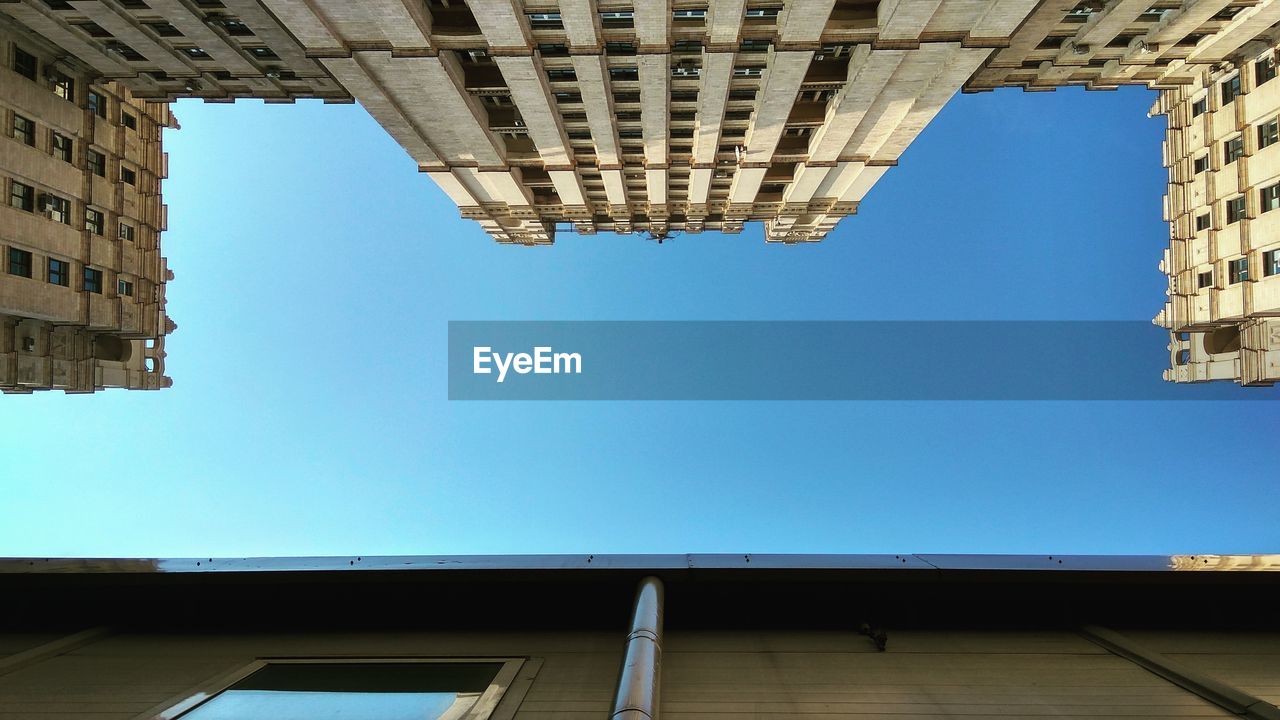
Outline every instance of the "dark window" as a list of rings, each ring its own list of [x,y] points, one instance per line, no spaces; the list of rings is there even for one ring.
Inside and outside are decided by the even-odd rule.
[[[1227,215],[1226,222],[1228,225],[1236,223],[1245,217],[1245,197],[1241,196],[1227,201],[1226,206]]]
[[[85,291],[102,294],[102,271],[85,266],[83,274],[83,282]]]
[[[225,30],[229,35],[241,37],[248,36],[253,36],[254,32],[244,23],[238,19],[230,18],[219,18],[214,22]]]
[[[545,57],[560,57],[569,55],[567,45],[560,43],[538,43],[537,48],[538,52]]]
[[[195,0],[195,4],[199,7],[205,9],[214,9],[225,8],[225,4],[219,0]]]
[[[679,90],[677,91],[671,91],[670,98],[672,102],[696,102],[698,99],[698,90]]]
[[[606,29],[619,29],[630,28],[634,26],[634,11],[610,11],[610,12],[600,12],[602,27]]]
[[[626,42],[606,42],[605,49],[607,54],[612,55],[627,56],[636,54],[636,45]]]
[[[150,22],[144,23],[158,35],[162,37],[180,37],[184,34],[169,22],[160,21]]]
[[[26,52],[20,48],[14,47],[14,57],[13,68],[15,72],[30,80],[35,80],[37,75],[38,65],[37,57]]]
[[[723,120],[728,121],[738,121],[749,120],[753,112],[749,110],[733,110],[731,111],[725,111]]]
[[[750,8],[745,11],[745,18],[777,18],[781,8],[773,7],[771,8]]]
[[[117,294],[125,296],[133,296],[133,284],[132,282],[120,279],[117,283]]]
[[[179,50],[191,59],[206,60],[212,57],[200,47],[186,47]]]
[[[743,39],[740,45],[740,51],[747,52],[766,52],[771,45],[771,41],[767,39]]]
[[[674,53],[696,53],[701,52],[703,46],[701,41],[697,40],[678,40],[673,45],[672,49]]]
[[[121,123],[124,127],[135,130],[137,129],[137,118],[133,115],[127,112],[121,111]]]
[[[1197,275],[1197,289],[1213,286],[1213,273],[1211,269],[1210,271],[1202,272]]]
[[[1280,141],[1280,118],[1276,118],[1262,124],[1258,128],[1258,145],[1259,149],[1267,147]]]
[[[51,10],[72,10],[75,8],[66,0],[44,0],[44,2]]]
[[[144,10],[149,9],[149,6],[142,0],[120,0],[121,4],[126,8],[131,9],[139,9]]]
[[[1274,250],[1263,253],[1263,272],[1265,277],[1280,275],[1280,251]]]
[[[1248,258],[1244,257],[1236,260],[1229,261],[1228,265],[1229,275],[1229,284],[1236,284],[1249,280]]]
[[[1276,77],[1277,73],[1276,62],[1274,56],[1269,56],[1254,62],[1255,74],[1255,86],[1259,86]]]
[[[106,177],[106,158],[104,154],[94,150],[90,149],[87,152],[87,164],[89,169],[97,176],[102,177]]]
[[[117,53],[129,61],[146,61],[146,57],[125,43],[117,41],[113,41],[107,45],[107,49]]]
[[[104,28],[91,21],[75,22],[74,24],[87,34],[95,38],[107,38],[112,37],[112,34]]]
[[[104,119],[107,118],[107,100],[105,96],[93,91],[89,91],[88,96],[88,107],[95,115]]]
[[[279,58],[278,54],[268,47],[254,47],[248,49],[251,55],[260,60],[278,60]]]
[[[613,80],[624,81],[629,81],[638,80],[638,68],[628,67],[614,68],[609,69],[610,78]]]
[[[47,279],[48,283],[65,287],[69,286],[70,265],[68,262],[52,258],[48,258]]]
[[[1235,98],[1240,95],[1240,76],[1237,74],[1221,84],[1222,105],[1226,105],[1234,101]]]
[[[1243,139],[1241,135],[1224,142],[1224,165],[1229,165],[1233,163],[1244,154],[1243,143]]]
[[[763,72],[764,67],[754,66],[749,67],[735,67],[733,71],[734,76],[739,77],[761,77]]]
[[[1207,112],[1208,110],[1208,103],[1207,98],[1201,98],[1201,99],[1193,103],[1191,107],[1192,117],[1197,117]]]
[[[34,121],[21,116],[15,115],[14,120],[14,138],[30,146],[35,146],[36,142],[36,127]]]
[[[72,79],[60,74],[54,74],[51,79],[54,94],[66,100],[75,102],[74,82]]]
[[[124,241],[133,242],[135,235],[134,227],[125,223],[120,223],[119,228],[119,239]]]
[[[120,169],[120,180],[128,184],[133,185],[136,183],[136,171],[130,168],[122,166]]]
[[[623,93],[614,93],[614,99],[616,103],[636,103],[640,102],[640,96],[638,92],[627,92]]]
[[[1264,213],[1275,209],[1280,208],[1280,184],[1262,188],[1260,191],[1260,212]]]
[[[582,97],[580,93],[576,92],[556,92],[554,94],[558,102],[563,103],[582,103]]]
[[[754,100],[756,96],[757,92],[755,89],[737,89],[735,90],[731,90],[728,97],[729,100],[734,101]]]
[[[10,190],[9,206],[29,212],[34,211],[34,202],[35,196],[33,187],[14,181],[12,181]]]
[[[28,278],[32,278],[32,254],[27,251],[15,248],[10,248],[8,254],[8,273],[14,275]]]
[[[73,162],[73,141],[70,139],[55,132],[52,135],[52,148],[54,157],[58,158],[69,163]]]
[[[1209,165],[1209,159],[1207,154],[1196,158],[1193,161],[1193,170],[1196,175],[1207,170]]]
[[[85,224],[87,229],[94,234],[100,236],[104,233],[105,222],[103,213],[99,211],[87,208]]]
[[[69,200],[57,196],[49,195],[44,195],[43,206],[48,212],[51,219],[67,225],[71,225],[71,204]]]
[[[590,140],[592,136],[589,130],[569,130],[567,133],[569,140]]]
[[[571,68],[555,68],[547,70],[547,76],[550,81],[569,81],[576,80],[576,72]]]
[[[1196,231],[1202,231],[1210,228],[1211,224],[1211,215],[1208,213],[1196,217],[1195,222]]]
[[[561,14],[557,12],[551,12],[547,13],[528,13],[527,17],[530,23],[532,29],[562,29],[563,25],[562,21]]]

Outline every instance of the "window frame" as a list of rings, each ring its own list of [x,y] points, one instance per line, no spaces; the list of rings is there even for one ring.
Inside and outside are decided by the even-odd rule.
[[[1236,136],[1223,141],[1223,166],[1225,167],[1232,164],[1245,154],[1243,139],[1243,135],[1236,135]]]
[[[89,147],[86,151],[86,166],[95,176],[106,178],[107,158],[106,154]]]
[[[1249,281],[1249,258],[1247,255],[1243,257],[1227,261],[1228,269],[1228,285],[1234,285]]]
[[[13,139],[31,147],[36,147],[36,137],[38,130],[38,124],[32,119],[25,116],[14,113],[13,126]],[[19,131],[19,122],[30,124],[25,126],[23,131]]]
[[[1225,107],[1235,101],[1235,99],[1243,94],[1241,86],[1240,74],[1238,72],[1233,76],[1225,80],[1220,83],[1221,95],[1221,106]]]
[[[51,131],[51,138],[50,147],[51,153],[55,158],[74,165],[74,140],[70,137],[61,134],[56,131]]]
[[[1267,212],[1271,210],[1280,209],[1280,183],[1259,188],[1259,214]]]
[[[1247,204],[1247,200],[1245,194],[1225,200],[1225,209],[1226,225],[1231,225],[1246,219],[1248,211]]]
[[[103,236],[105,232],[106,222],[106,214],[102,211],[91,208],[86,208],[85,219],[85,229],[97,236]]]
[[[94,115],[105,120],[108,116],[108,99],[106,95],[91,89],[87,92],[86,107],[94,113]]]
[[[1264,252],[1262,256],[1263,273],[1263,277],[1272,277],[1280,275],[1280,250],[1270,250]]]
[[[39,58],[35,54],[25,51],[15,43],[11,68],[14,72],[27,79],[35,82],[38,76],[39,64]],[[27,63],[19,61],[30,58],[30,67],[29,71],[24,67]]]
[[[1277,76],[1276,58],[1269,54],[1254,61],[1253,65],[1255,78],[1254,84],[1255,88],[1273,79]]]
[[[50,284],[61,287],[69,287],[69,282],[72,264],[68,261],[53,257],[48,257],[46,263],[46,282]]]
[[[9,246],[6,252],[6,273],[9,275],[31,279],[34,277],[34,254],[30,251],[20,248]],[[15,257],[22,257],[26,256],[21,263],[15,263]],[[15,271],[15,268],[20,268],[26,272]]]
[[[98,294],[103,294],[103,285],[105,281],[105,275],[103,270],[86,265],[82,269],[82,287],[83,291]]]
[[[1257,146],[1259,150],[1269,147],[1280,142],[1280,117],[1274,117],[1257,125]]]
[[[512,720],[542,664],[541,658],[524,657],[410,656],[356,656],[328,655],[303,657],[260,657],[238,668],[210,679],[198,687],[171,698],[165,704],[165,708],[148,720],[177,720],[217,697],[237,683],[269,665],[290,664],[385,664],[396,663],[419,664],[500,663],[502,667],[475,704],[460,720]]]
[[[36,194],[35,187],[15,180],[11,180],[9,188],[9,197],[7,205],[11,208],[26,212],[35,212]],[[14,204],[15,199],[21,199],[21,204]],[[20,194],[16,191],[20,188],[26,191]]]

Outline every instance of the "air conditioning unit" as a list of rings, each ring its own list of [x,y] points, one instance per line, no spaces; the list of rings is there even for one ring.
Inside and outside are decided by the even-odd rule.
[[[820,61],[825,60],[825,55],[819,54],[814,56],[814,60],[816,61]]]
[[[40,193],[37,198],[37,206],[42,211],[50,211],[55,207],[54,199],[51,195],[44,193]]]

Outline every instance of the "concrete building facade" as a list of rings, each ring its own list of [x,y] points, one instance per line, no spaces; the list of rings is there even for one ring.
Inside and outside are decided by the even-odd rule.
[[[1280,558],[1273,556],[789,556],[735,555],[435,557],[129,560],[18,558],[0,559],[0,590],[9,603],[0,624],[0,718],[7,720],[298,720],[325,717],[434,720],[714,720],[721,717],[790,720],[966,718],[1280,718],[1280,630],[1274,613],[1280,582]]]
[[[956,92],[1011,87],[1046,91],[1070,84],[1102,89],[1141,83],[1161,92],[1154,110],[1170,118],[1164,158],[1171,175],[1166,209],[1172,236],[1163,267],[1170,277],[1170,301],[1156,321],[1171,331],[1171,381],[1226,379],[1265,386],[1280,378],[1280,335],[1274,254],[1264,214],[1274,201],[1268,153],[1256,126],[1280,110],[1280,99],[1258,75],[1279,36],[1280,0],[745,0],[152,0],[5,0],[0,12],[102,83],[116,83],[134,97],[157,102],[176,98],[359,101],[457,205],[500,243],[551,244],[559,227],[583,233],[638,232],[661,241],[675,233],[740,232],[746,222],[762,221],[769,242],[796,243],[821,240],[867,193]],[[1212,285],[1197,285],[1209,265],[1216,268]],[[1195,229],[1208,208],[1212,226]],[[1201,172],[1196,153],[1212,156]],[[1216,88],[1234,87],[1231,102]]]
[[[167,104],[137,100],[124,85],[102,79],[57,47],[0,16],[0,125],[0,179],[5,197],[0,214],[0,390],[9,393],[48,389],[87,393],[102,387],[149,389],[166,387],[164,337],[174,327],[165,313],[165,284],[171,276],[160,248],[160,235],[166,224],[166,209],[161,200],[160,187],[168,162],[161,148],[161,128],[173,124]]]

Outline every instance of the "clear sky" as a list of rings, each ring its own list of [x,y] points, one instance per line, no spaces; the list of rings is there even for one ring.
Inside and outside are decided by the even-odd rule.
[[[170,229],[162,241],[177,278],[168,285],[169,311],[180,327],[167,341],[170,391],[0,397],[0,554],[134,556],[588,552],[1032,552],[1073,553],[1256,552],[1280,550],[1275,452],[1279,416],[1272,402],[507,402],[472,403],[446,400],[445,340],[448,320],[1150,319],[1165,299],[1157,264],[1169,232],[1161,219],[1163,118],[1145,117],[1154,94],[1133,87],[1117,92],[995,93],[956,97],[825,243],[767,247],[755,223],[740,235],[686,235],[660,246],[628,235],[562,236],[552,248],[499,247],[456,209],[358,105],[176,104],[182,130],[168,132]],[[953,347],[911,348],[945,357]]]

